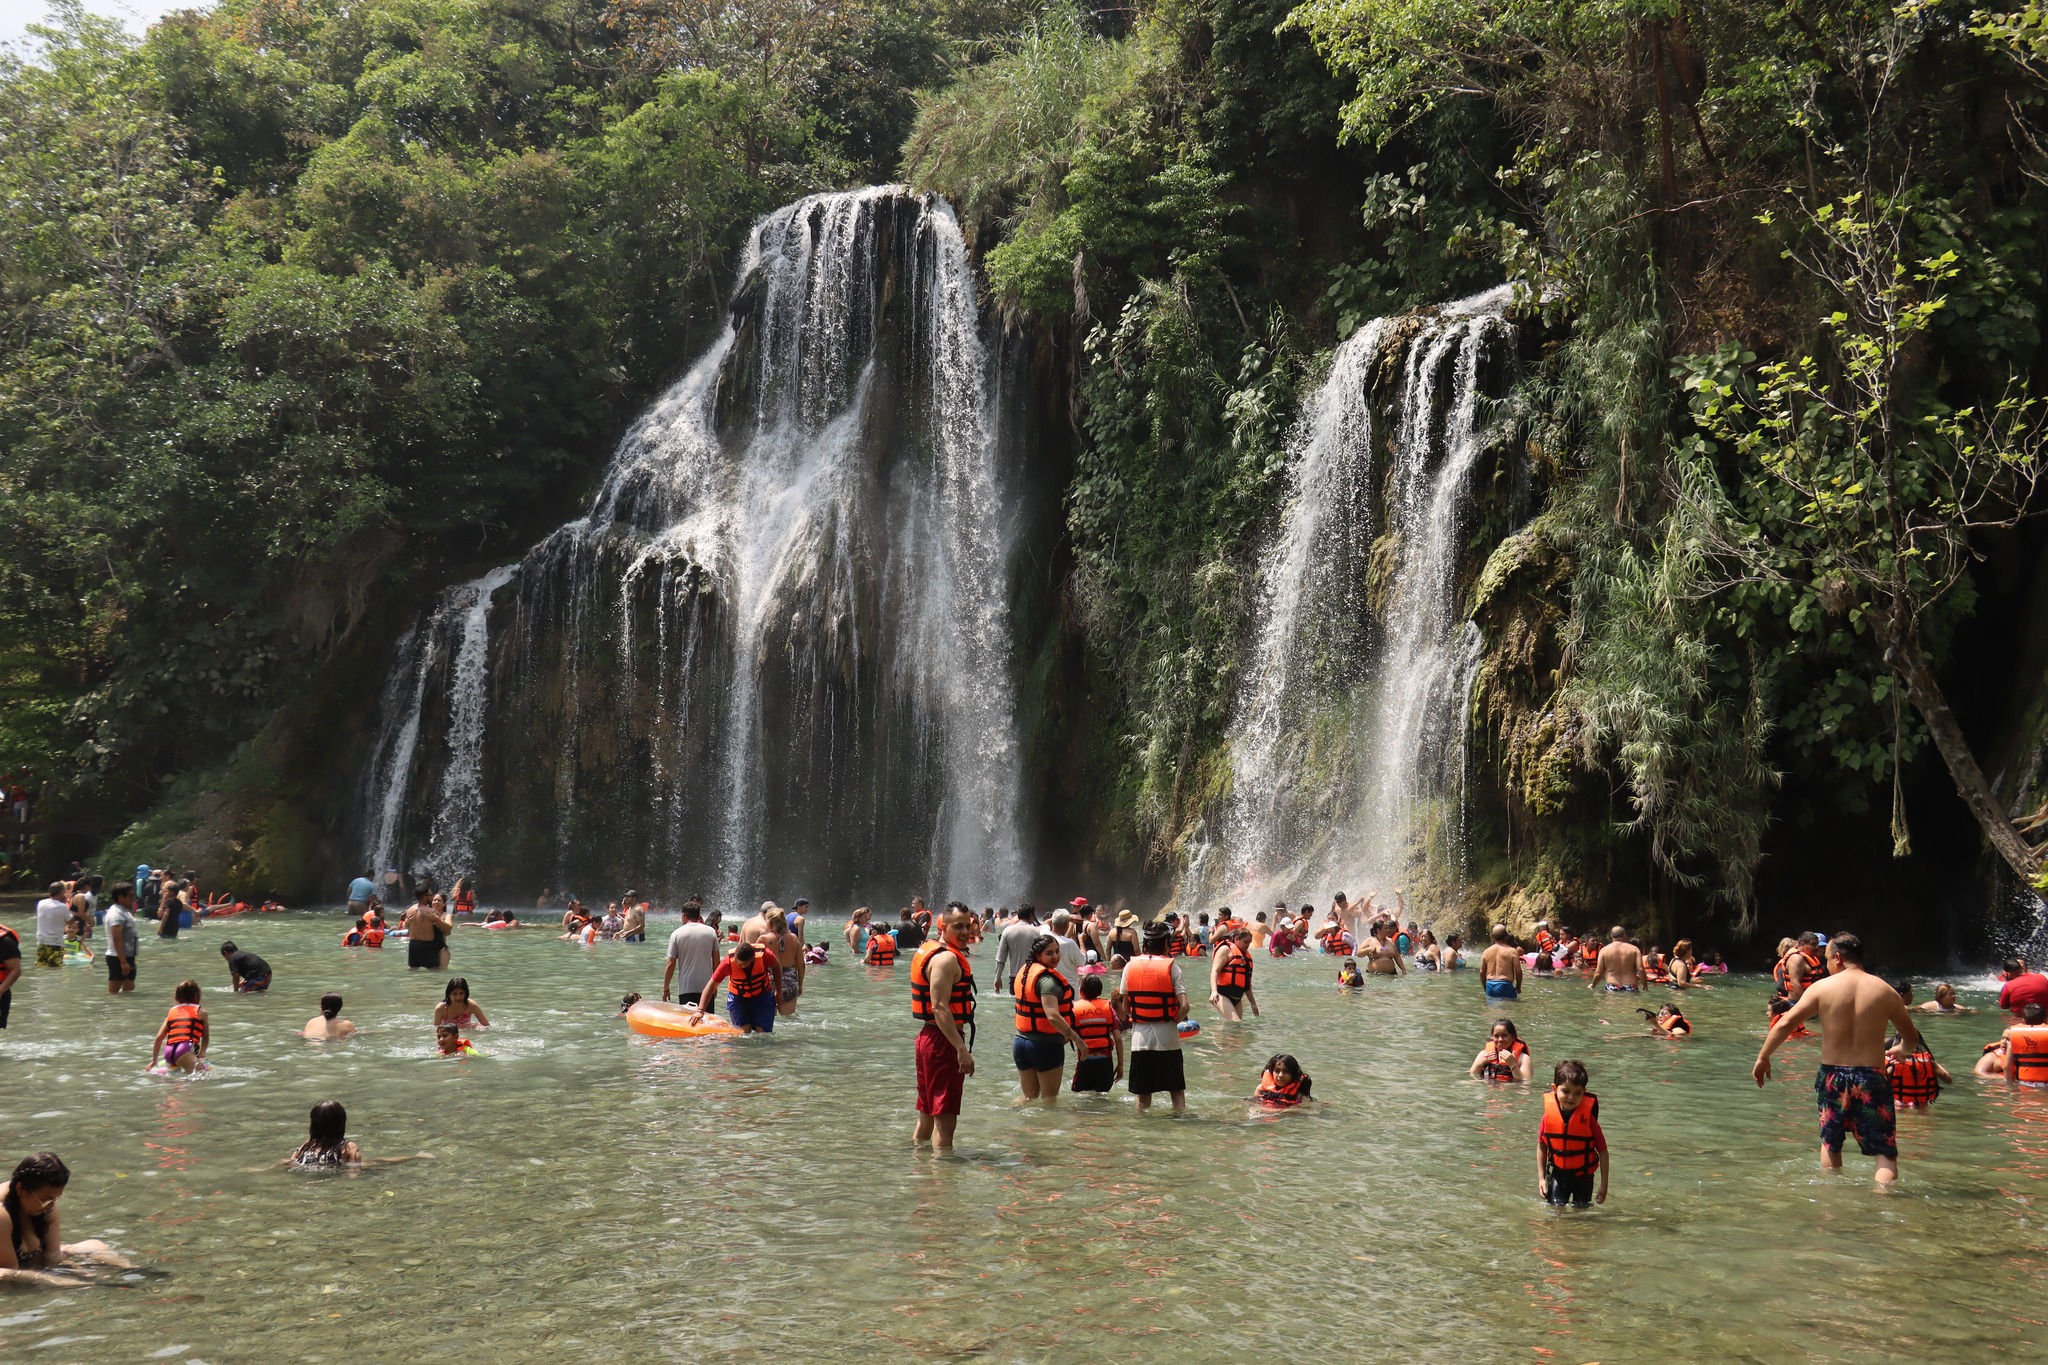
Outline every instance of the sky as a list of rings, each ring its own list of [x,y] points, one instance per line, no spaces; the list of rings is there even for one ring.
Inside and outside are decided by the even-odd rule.
[[[84,0],[86,10],[121,20],[130,32],[139,36],[158,16],[176,9],[205,7],[205,0]],[[0,44],[14,44],[25,38],[28,25],[43,21],[49,11],[45,0],[0,0]]]

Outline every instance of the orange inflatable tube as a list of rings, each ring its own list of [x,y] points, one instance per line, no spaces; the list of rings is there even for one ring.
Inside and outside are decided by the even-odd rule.
[[[712,1014],[697,1015],[692,1023],[693,1011],[679,1005],[644,1000],[634,1004],[624,1015],[629,1027],[642,1035],[661,1038],[685,1038],[738,1035],[741,1030]]]

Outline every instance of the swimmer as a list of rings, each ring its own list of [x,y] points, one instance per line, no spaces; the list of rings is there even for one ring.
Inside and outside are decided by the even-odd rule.
[[[1617,924],[1611,930],[1609,943],[1601,948],[1594,963],[1594,974],[1588,989],[1632,993],[1640,990],[1644,974],[1643,956],[1641,950],[1628,941],[1627,931]]]
[[[1451,933],[1446,938],[1437,955],[1438,970],[1459,970],[1464,964],[1463,948],[1465,943],[1460,933]]]
[[[862,906],[855,909],[842,931],[842,936],[852,956],[857,960],[864,959],[867,938],[871,930],[872,911],[870,907]]]
[[[366,923],[364,919],[359,917],[350,929],[341,936],[340,945],[346,948],[364,947],[364,935],[366,928]]]
[[[162,1064],[191,1074],[204,1061],[210,1038],[210,1028],[206,1011],[200,1006],[201,988],[195,980],[187,979],[175,988],[173,1005],[155,1036],[150,1067]]]
[[[133,1266],[98,1239],[72,1244],[62,1243],[58,1204],[68,1185],[71,1173],[57,1154],[45,1152],[22,1159],[1,1191],[0,1195],[0,1277],[57,1286],[74,1286],[76,1279],[47,1273],[74,1262],[97,1264],[129,1270]]]
[[[1539,977],[1554,977],[1556,970],[1556,961],[1550,949],[1540,949],[1534,954],[1530,969],[1532,974]]]
[[[865,966],[881,968],[893,967],[898,956],[898,944],[896,938],[884,926],[871,929],[866,941]]]
[[[1289,1054],[1276,1054],[1268,1060],[1251,1101],[1263,1108],[1274,1109],[1294,1108],[1312,1099],[1312,1080],[1302,1069],[1296,1058]]]
[[[343,1004],[343,999],[339,994],[329,993],[322,996],[320,1002],[320,1015],[308,1021],[301,1035],[310,1040],[333,1040],[347,1037],[356,1031],[356,1026],[350,1021],[339,1017]]]
[[[1692,1030],[1690,1023],[1674,1005],[1665,1003],[1654,1012],[1646,1009],[1638,1011],[1651,1021],[1651,1036],[1661,1038],[1674,1038],[1691,1036]]]
[[[462,1036],[459,1027],[452,1023],[444,1023],[437,1026],[437,1044],[439,1055],[446,1056],[478,1055],[472,1043]]]
[[[1934,999],[1912,1007],[1918,1012],[1952,1015],[1962,1015],[1973,1014],[1977,1012],[1974,1008],[1960,1006],[1957,1002],[1956,989],[1951,983],[1942,982],[1935,987]]]
[[[346,1110],[335,1100],[326,1100],[311,1106],[308,1138],[286,1159],[289,1166],[302,1169],[334,1168],[362,1164],[363,1158],[357,1145],[346,1138]]]
[[[1512,942],[1506,924],[1495,924],[1491,931],[1491,945],[1482,953],[1481,970],[1484,995],[1490,999],[1514,1000],[1518,998],[1523,976],[1523,965],[1519,948]]]
[[[2002,1072],[2009,1082],[2034,1087],[2048,1086],[2048,1010],[2038,1001],[2028,1001],[2020,1010],[2021,1023],[2005,1029],[2001,1040],[2004,1045]]]
[[[449,979],[444,988],[444,1001],[434,1009],[433,1022],[437,1025],[452,1024],[461,1029],[490,1027],[489,1021],[483,1010],[471,1000],[466,978],[457,977]]]
[[[1888,1185],[1898,1179],[1894,1096],[1884,1070],[1887,1023],[1896,1028],[1909,1053],[1922,1045],[1918,1030],[1904,1003],[1888,984],[1863,970],[1863,946],[1856,934],[1838,934],[1827,944],[1827,975],[1811,983],[1771,1029],[1751,1071],[1759,1088],[1771,1079],[1770,1057],[1794,1028],[1818,1014],[1823,1027],[1821,1067],[1816,1079],[1823,1170],[1839,1171],[1846,1137],[1853,1131],[1863,1154],[1875,1159],[1877,1184]]]
[[[1054,934],[1040,933],[1031,943],[1026,961],[1013,979],[1014,1025],[1013,1060],[1018,1073],[1022,1103],[1041,1099],[1049,1106],[1056,1103],[1065,1067],[1065,1047],[1070,1043],[1081,1056],[1088,1046],[1072,1025],[1074,989],[1059,969],[1062,951],[1060,940]]]
[[[1587,1090],[1588,1074],[1581,1060],[1562,1060],[1554,1068],[1554,1087],[1546,1094],[1539,1134],[1539,1196],[1554,1206],[1604,1204],[1608,1190],[1610,1160],[1606,1139],[1599,1123],[1597,1098]]]
[[[1434,971],[1439,969],[1441,950],[1432,930],[1424,929],[1414,956],[1414,965],[1418,970]]]
[[[1337,979],[1337,983],[1340,989],[1362,989],[1365,983],[1355,959],[1346,959],[1340,968]]]
[[[1074,1005],[1073,1024],[1082,1041],[1071,1088],[1076,1093],[1108,1093],[1123,1076],[1125,1069],[1125,1048],[1123,1035],[1113,1006],[1102,998],[1104,984],[1101,975],[1084,977],[1079,986],[1080,998]]]
[[[1533,1078],[1533,1060],[1527,1045],[1521,1040],[1513,1021],[1503,1018],[1493,1024],[1488,1042],[1477,1055],[1468,1070],[1469,1076],[1488,1080],[1530,1082]]]
[[[270,965],[258,956],[238,949],[232,940],[221,943],[219,950],[230,971],[232,988],[236,993],[258,993],[267,991],[273,979]]]
[[[1260,1010],[1252,986],[1253,965],[1250,955],[1251,936],[1248,930],[1233,929],[1220,934],[1213,958],[1210,1002],[1226,1021],[1241,1021],[1243,1008],[1248,1006],[1253,1018],[1260,1017]]]

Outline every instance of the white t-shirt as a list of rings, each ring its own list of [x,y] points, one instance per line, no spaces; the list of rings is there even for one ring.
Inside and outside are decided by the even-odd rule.
[[[127,958],[131,963],[135,960],[138,937],[133,913],[118,904],[109,905],[104,922],[108,937],[108,953]]]
[[[1055,935],[1060,945],[1061,971],[1070,984],[1074,984],[1077,989],[1080,978],[1080,970],[1083,964],[1083,950],[1079,942],[1072,938]]]
[[[1150,1022],[1133,1021],[1130,1033],[1130,1050],[1134,1052],[1180,1050],[1182,1045],[1176,1020]],[[1186,987],[1179,959],[1170,962],[1170,972],[1174,988],[1184,994]]]
[[[36,940],[38,946],[54,946],[61,947],[64,943],[64,928],[69,918],[69,905],[64,901],[45,897],[35,906]]]
[[[716,970],[719,954],[719,940],[716,932],[702,922],[685,922],[669,936],[666,956],[677,963],[675,983],[676,992],[683,997],[700,995]]]

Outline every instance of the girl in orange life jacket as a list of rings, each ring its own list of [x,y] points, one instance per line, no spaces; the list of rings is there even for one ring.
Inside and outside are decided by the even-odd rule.
[[[1065,1044],[1072,1043],[1079,1054],[1087,1046],[1071,1023],[1074,989],[1057,969],[1060,958],[1060,940],[1053,935],[1041,933],[1031,942],[1028,959],[1013,979],[1015,1037],[1012,1048],[1023,1100],[1043,1099],[1048,1106],[1055,1103],[1065,1071]]]
[[[1262,1108],[1283,1109],[1296,1107],[1311,1099],[1312,1081],[1302,1070],[1296,1058],[1289,1054],[1276,1054],[1267,1062],[1252,1100]]]
[[[865,959],[865,964],[872,967],[892,967],[897,957],[897,945],[895,937],[885,929],[875,927],[869,934]]]
[[[1503,1018],[1494,1022],[1488,1042],[1477,1055],[1468,1071],[1471,1076],[1492,1081],[1531,1081],[1533,1077],[1533,1061],[1527,1046],[1520,1038],[1513,1021]]]
[[[1604,1203],[1607,1193],[1610,1162],[1605,1137],[1599,1123],[1597,1097],[1587,1091],[1587,1071],[1580,1060],[1563,1060],[1555,1066],[1553,1088],[1546,1093],[1539,1133],[1539,1195],[1552,1205]]]
[[[464,876],[458,879],[452,892],[452,910],[457,915],[473,915],[476,909],[476,897],[468,877]]]
[[[175,988],[173,1005],[154,1037],[151,1067],[160,1063],[190,1073],[203,1061],[210,1038],[208,1016],[200,1005],[201,989],[196,981],[188,979]]]
[[[1242,1008],[1248,1004],[1253,1017],[1260,1017],[1260,1012],[1252,986],[1253,966],[1249,949],[1251,935],[1248,930],[1237,930],[1221,935],[1212,960],[1210,1002],[1224,1019],[1235,1022],[1242,1019]]]
[[[1891,1085],[1896,1106],[1903,1108],[1925,1108],[1937,1098],[1941,1085],[1953,1083],[1953,1077],[1938,1063],[1924,1046],[1910,1053],[1895,1045],[1886,1055],[1886,1073]]]
[[[2022,1023],[2004,1030],[2003,1040],[2006,1044],[2004,1073],[2009,1081],[2030,1086],[2048,1086],[2048,1021],[2048,1013],[2039,1002],[2029,1002],[2021,1010]]]
[[[1080,999],[1073,1005],[1073,1026],[1083,1041],[1071,1087],[1076,1092],[1107,1093],[1124,1074],[1124,1040],[1114,1008],[1110,1002],[1102,999],[1103,983],[1101,976],[1087,976],[1080,982]]]
[[[700,1000],[700,1008],[707,1012],[712,1010],[719,982],[728,982],[727,1014],[729,1021],[745,1033],[772,1033],[775,1016],[777,973],[769,955],[752,944],[742,943],[718,965],[705,987]]]
[[[1772,998],[1767,1008],[1767,1018],[1769,1023],[1774,1025],[1779,1017],[1789,1012],[1793,1003],[1787,995],[1777,995]],[[1792,1038],[1812,1037],[1810,1031],[1802,1024],[1786,1036]]]
[[[1650,1017],[1652,1035],[1658,1037],[1673,1038],[1690,1036],[1692,1032],[1689,1022],[1673,1004],[1665,1003],[1653,1015],[1648,1011],[1640,1011]]]

